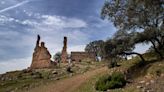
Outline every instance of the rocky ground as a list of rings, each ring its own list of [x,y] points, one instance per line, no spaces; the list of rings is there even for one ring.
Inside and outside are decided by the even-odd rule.
[[[125,77],[128,82],[127,83],[123,88],[110,89],[106,92],[164,92],[164,60],[160,60],[158,59],[153,55],[148,54],[150,55],[144,57],[147,61],[142,65],[142,63],[138,62],[141,60],[138,58],[137,57],[127,61],[122,61],[119,63],[118,63],[120,66],[108,69],[108,74],[112,74],[112,72],[121,72],[125,74]],[[96,88],[94,86],[96,82],[96,81],[102,76],[98,75],[91,79],[80,87],[80,88],[73,92],[100,92],[94,89]]]
[[[127,85],[123,88],[111,90],[108,91],[111,92],[119,92],[117,91],[122,92],[163,92],[164,90],[164,60],[159,60],[157,61],[149,62],[143,66],[141,67],[136,68],[138,67],[133,68],[135,67],[130,68],[128,69],[132,69],[128,75],[127,79],[129,83],[127,83]],[[122,67],[118,68],[115,68],[114,71],[119,71],[121,70],[123,72],[127,72],[127,70],[125,69],[121,69]],[[139,68],[141,69],[138,69]]]
[[[98,92],[100,91],[96,91],[94,86],[99,77],[103,74],[109,73],[110,75],[112,72],[116,72],[118,71],[123,73],[126,75],[126,79],[128,82],[125,87],[116,89],[111,89],[107,91],[112,92],[163,92],[164,88],[164,60],[157,60],[149,57],[146,62],[143,66],[140,66],[140,62],[137,61],[140,59],[134,58],[134,59],[122,62],[119,63],[120,66],[114,68],[108,69],[105,67],[106,63],[88,62],[84,62],[73,64],[71,65],[71,69],[68,69],[68,65],[63,64],[59,67],[61,68],[47,69],[41,69],[30,71],[25,70],[21,71],[8,72],[8,73],[1,75],[0,76],[0,92],[26,92],[24,91],[31,92]]]
[[[40,86],[41,87],[34,88],[26,91],[29,92],[72,92],[82,85],[89,79],[98,74],[100,74],[104,72],[107,72],[108,68],[107,70],[107,67],[102,67],[100,68],[86,72],[87,73],[77,75],[72,77],[70,77],[66,79],[61,80],[53,83],[52,82],[48,84]]]
[[[75,75],[82,74],[88,71],[93,70],[104,65],[103,63],[95,62],[80,62],[82,63],[70,64],[72,65],[65,64],[61,64],[60,67],[58,66],[54,68],[50,69],[45,69],[29,70],[27,69],[19,71],[8,72],[0,75],[0,92],[21,92],[25,90],[28,90],[33,88],[38,87],[41,85],[47,84],[51,82],[55,82],[55,81],[64,79],[70,77],[74,76]],[[67,67],[71,66],[71,68],[70,69]]]
[[[155,78],[149,78],[148,76],[144,78],[139,81],[135,82],[137,83],[135,84],[137,89],[138,89],[142,92],[163,92],[164,90],[163,86],[164,88],[164,74],[162,74],[162,75]]]

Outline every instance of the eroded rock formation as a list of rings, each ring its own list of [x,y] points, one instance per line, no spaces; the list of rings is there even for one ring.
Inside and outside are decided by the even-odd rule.
[[[43,42],[41,42],[41,47],[40,44],[40,37],[38,34],[37,42],[36,43],[36,47],[35,47],[32,59],[32,63],[30,68],[32,69],[45,68],[50,68],[51,66],[51,59],[50,61],[51,56],[49,52],[45,46],[45,43]]]
[[[64,64],[65,63],[67,62],[67,37],[64,37],[63,46],[64,44],[62,51],[61,60]]]

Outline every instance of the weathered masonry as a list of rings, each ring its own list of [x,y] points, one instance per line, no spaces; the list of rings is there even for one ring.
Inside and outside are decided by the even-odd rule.
[[[64,37],[63,46],[64,44],[62,51],[61,57],[61,61],[64,63],[65,63],[69,62],[67,61],[68,57],[67,50],[67,37]]]
[[[49,68],[52,66],[51,59],[50,61],[51,56],[49,52],[45,46],[45,43],[43,42],[42,41],[40,46],[40,37],[38,34],[37,42],[36,43],[36,47],[35,47],[32,59],[32,63],[30,68],[32,69],[45,68]]]
[[[94,53],[82,52],[71,52],[71,58],[72,62],[81,62],[83,60],[89,58],[87,59],[95,60],[95,56]]]

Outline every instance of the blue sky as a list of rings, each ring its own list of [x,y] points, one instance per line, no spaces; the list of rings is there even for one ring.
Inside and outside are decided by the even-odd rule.
[[[41,35],[41,40],[45,42],[48,49],[53,56],[55,52],[61,51],[62,47],[63,37],[66,36],[68,37],[68,51],[82,51],[87,43],[91,42],[91,41],[103,39],[104,40],[111,36],[117,30],[113,26],[109,21],[103,20],[100,17],[100,12],[105,0],[1,0],[0,3],[0,44],[0,74],[11,70],[27,68],[31,63],[32,55],[36,40],[37,33]]]

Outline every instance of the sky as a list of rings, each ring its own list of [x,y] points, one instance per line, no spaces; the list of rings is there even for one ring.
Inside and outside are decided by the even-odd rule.
[[[75,51],[84,51],[85,45],[92,41],[97,40],[105,40],[113,35],[116,30],[112,23],[109,21],[101,19],[100,12],[105,0],[0,0],[0,73],[3,73],[7,71],[23,69],[29,67],[31,63],[32,59],[32,55],[36,42],[36,40],[38,33],[41,37],[41,41],[44,41],[46,46],[52,55],[53,55],[57,52],[62,50],[63,42],[63,37],[66,36],[68,37],[68,52]],[[146,46],[142,46],[141,52],[147,48]]]

